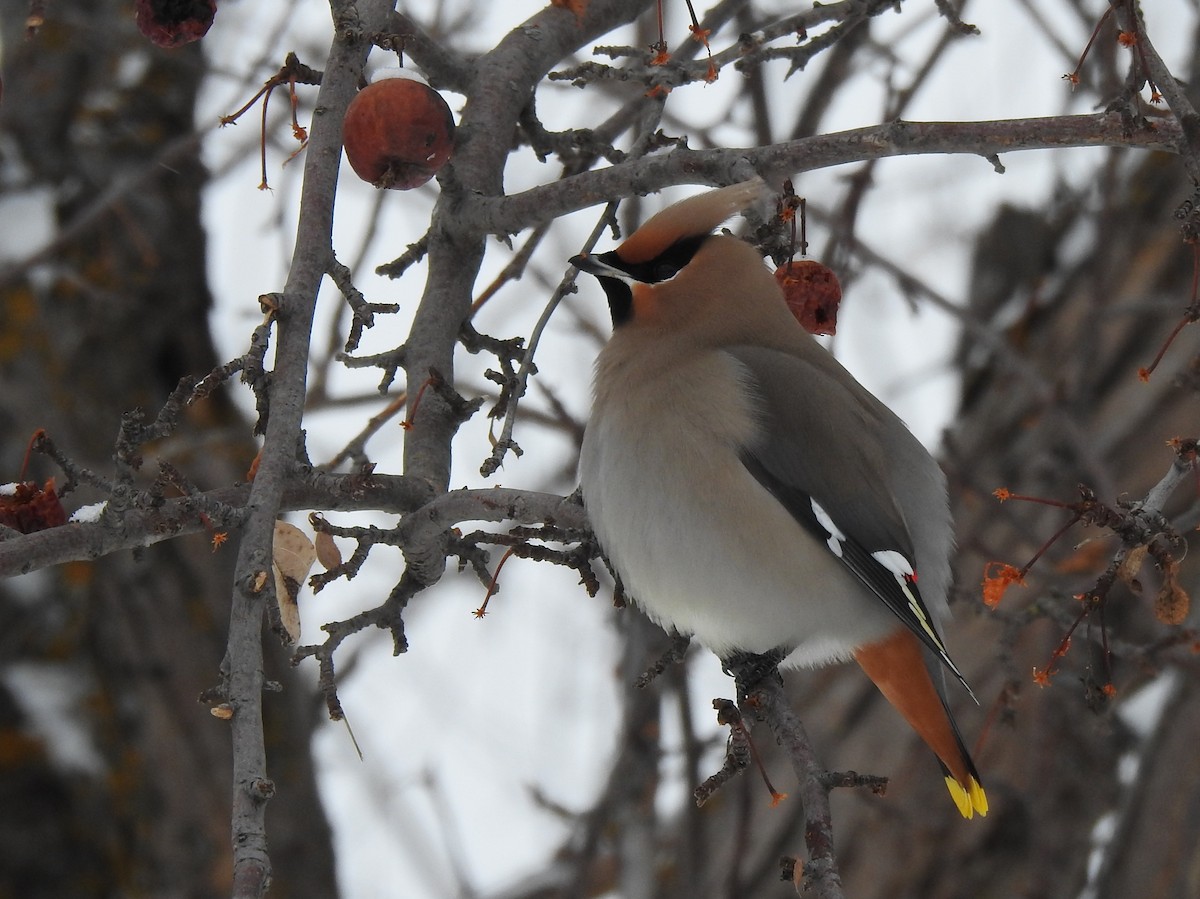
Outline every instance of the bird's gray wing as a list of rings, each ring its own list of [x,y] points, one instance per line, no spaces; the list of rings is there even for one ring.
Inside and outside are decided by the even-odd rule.
[[[923,466],[936,466],[899,420],[829,357],[827,361],[818,355],[825,352],[814,344],[811,353],[798,354],[757,346],[730,347],[724,350],[741,365],[760,426],[752,441],[740,448],[740,457],[749,472],[878,599],[886,605],[962,681],[962,676],[950,658],[918,587],[913,538],[906,523],[908,513],[892,484],[898,479],[924,476]]]

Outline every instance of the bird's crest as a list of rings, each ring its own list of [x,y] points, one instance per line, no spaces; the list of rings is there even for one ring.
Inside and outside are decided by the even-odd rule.
[[[656,258],[665,250],[683,238],[707,234],[732,216],[768,194],[768,188],[761,178],[756,178],[686,198],[658,212],[641,225],[616,251],[617,256],[628,265],[642,263]]]

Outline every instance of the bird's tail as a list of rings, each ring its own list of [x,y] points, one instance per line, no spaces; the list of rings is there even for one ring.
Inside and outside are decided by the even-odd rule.
[[[988,802],[977,771],[963,742],[943,695],[935,686],[926,663],[921,644],[909,630],[903,629],[882,640],[859,649],[855,654],[856,661],[889,701],[937,756],[941,764],[949,791],[960,813],[966,818],[987,815]]]

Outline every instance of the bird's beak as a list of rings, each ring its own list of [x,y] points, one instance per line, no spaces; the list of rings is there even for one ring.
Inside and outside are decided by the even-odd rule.
[[[616,279],[626,283],[632,281],[629,274],[603,261],[597,256],[583,254],[574,256],[567,261],[582,271],[598,277],[607,277]]]

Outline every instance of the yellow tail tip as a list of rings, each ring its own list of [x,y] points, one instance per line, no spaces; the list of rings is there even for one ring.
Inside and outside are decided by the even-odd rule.
[[[982,817],[988,813],[988,803],[985,791],[976,778],[971,776],[969,786],[965,789],[953,776],[947,775],[945,779],[949,791],[953,800],[961,815],[965,818],[970,819],[977,813]]]

